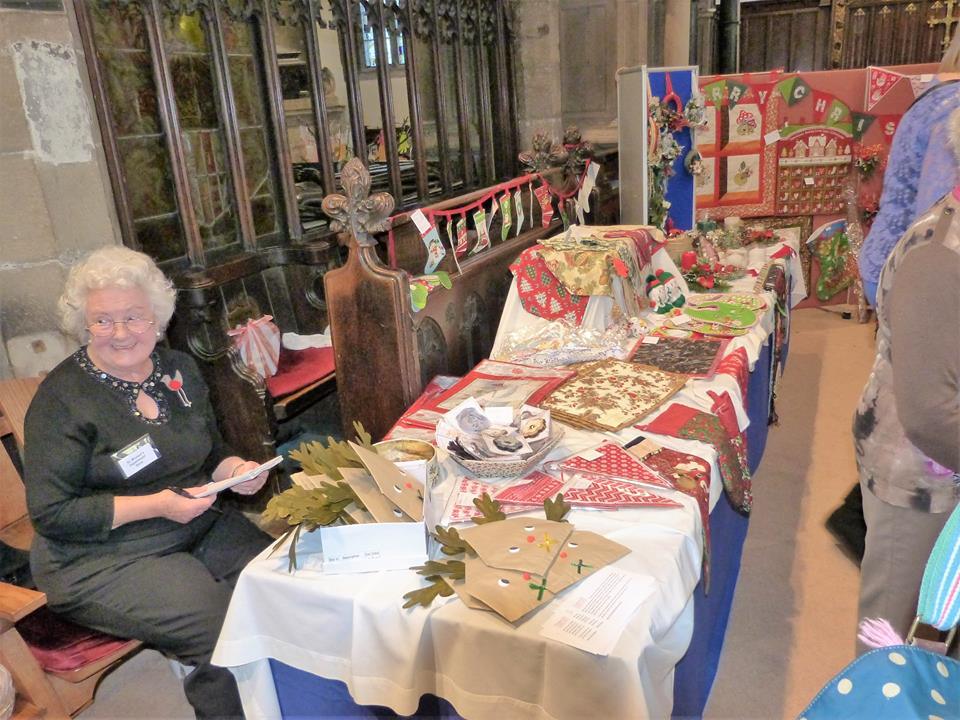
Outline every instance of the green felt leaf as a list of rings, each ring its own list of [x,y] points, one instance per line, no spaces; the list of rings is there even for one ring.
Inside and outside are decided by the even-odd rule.
[[[567,514],[571,510],[571,506],[565,501],[561,492],[553,499],[548,499],[544,501],[544,509],[547,520],[562,522]]]
[[[473,499],[473,503],[478,509],[482,513],[482,517],[475,517],[471,520],[476,524],[484,524],[503,520],[507,517],[502,511],[500,503],[490,497],[488,493],[484,492],[481,497]]]
[[[454,593],[453,589],[442,577],[436,576],[431,576],[426,578],[430,584],[427,586],[407,593],[403,596],[406,601],[402,608],[409,608],[419,605],[427,607],[438,597],[448,597]]]
[[[460,537],[458,531],[454,528],[445,528],[437,525],[436,530],[435,537],[441,545],[441,551],[446,555],[456,555],[466,553],[472,556],[476,556],[476,553],[470,545]]]
[[[352,423],[356,433],[356,440],[359,444],[368,449],[373,449],[372,437],[364,428],[363,424],[359,421],[356,420]]]
[[[454,579],[465,579],[465,565],[463,561],[457,560],[450,560],[445,562],[429,560],[423,566],[419,566],[412,568],[418,574],[425,576],[435,576],[448,575]]]

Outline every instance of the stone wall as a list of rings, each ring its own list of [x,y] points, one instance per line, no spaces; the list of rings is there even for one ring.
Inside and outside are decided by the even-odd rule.
[[[55,305],[63,284],[66,268],[91,249],[120,240],[97,122],[90,93],[80,40],[71,7],[41,11],[10,8],[13,3],[0,3],[0,213],[0,337],[9,343],[14,338],[57,332]],[[12,373],[4,343],[0,343],[0,377]],[[62,352],[49,334],[43,346],[35,345],[33,351]]]

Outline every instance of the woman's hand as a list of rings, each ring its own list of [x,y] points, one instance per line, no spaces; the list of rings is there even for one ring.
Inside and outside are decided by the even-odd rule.
[[[269,474],[269,470],[264,472],[245,482],[238,484],[230,489],[241,495],[252,495],[259,491],[265,483]],[[260,463],[253,461],[243,461],[237,465],[231,474],[231,477],[239,475],[249,471],[257,467]]]
[[[162,505],[162,516],[175,522],[186,524],[200,515],[211,507],[216,499],[216,494],[205,497],[186,497],[171,490],[166,490],[161,493]],[[202,491],[203,486],[183,489],[187,493],[194,494]]]

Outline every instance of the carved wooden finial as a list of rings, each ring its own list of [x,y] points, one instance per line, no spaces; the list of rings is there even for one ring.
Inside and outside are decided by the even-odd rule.
[[[533,135],[532,150],[521,152],[518,157],[521,163],[528,172],[542,172],[551,167],[562,165],[567,160],[567,154],[562,145],[551,138],[549,134],[543,131],[538,131]]]
[[[367,169],[359,159],[354,157],[342,169],[340,177],[345,194],[330,194],[324,197],[322,203],[323,211],[334,221],[330,224],[334,231],[347,231],[353,236],[359,246],[376,246],[376,241],[372,234],[390,229],[389,217],[394,207],[394,198],[387,192],[377,192],[370,196],[371,177]]]

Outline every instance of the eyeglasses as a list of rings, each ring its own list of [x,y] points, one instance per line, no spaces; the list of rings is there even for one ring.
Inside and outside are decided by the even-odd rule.
[[[109,337],[115,334],[117,325],[123,324],[130,333],[137,334],[141,334],[147,331],[155,324],[153,320],[137,316],[132,316],[123,320],[115,321],[109,318],[99,318],[91,324],[87,326],[88,331],[94,336],[101,337]]]

